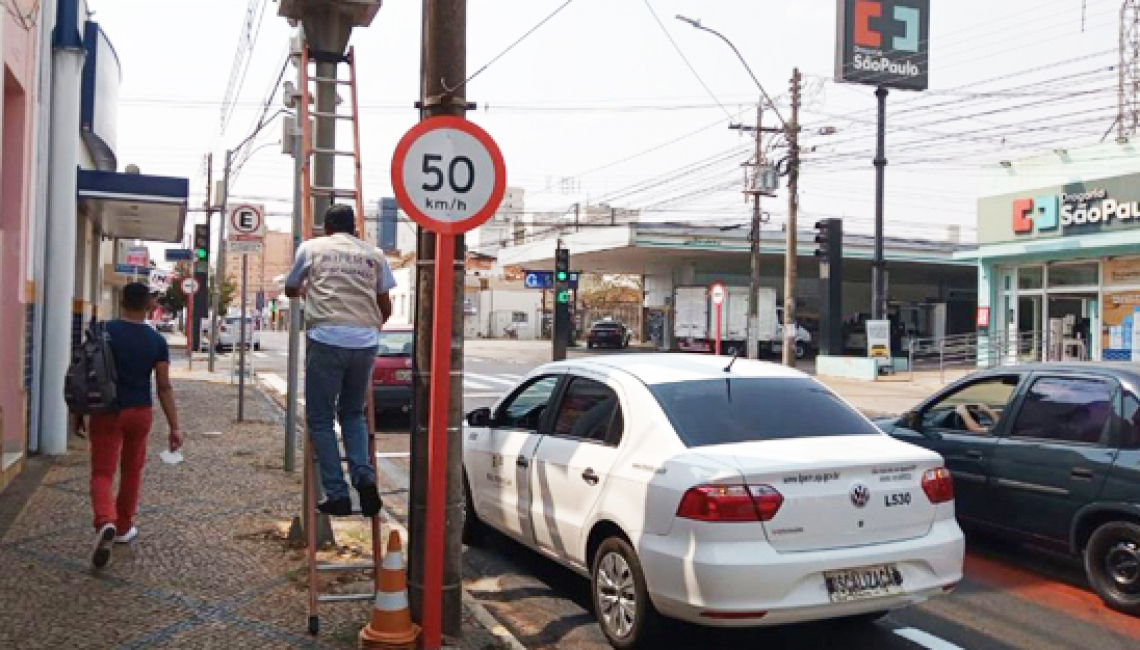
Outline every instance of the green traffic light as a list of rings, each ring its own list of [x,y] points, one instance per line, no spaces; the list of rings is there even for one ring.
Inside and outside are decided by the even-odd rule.
[[[563,282],[567,281],[568,277],[567,272],[563,271],[558,271],[556,275],[556,280],[559,282]]]
[[[207,257],[207,252],[204,248],[200,248],[195,251],[197,259],[201,260],[205,260]]]
[[[558,292],[557,297],[557,302],[562,303],[566,303],[570,302],[570,292],[565,290]]]

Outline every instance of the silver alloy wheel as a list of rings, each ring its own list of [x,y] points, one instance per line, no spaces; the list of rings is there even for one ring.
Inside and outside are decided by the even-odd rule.
[[[624,638],[630,634],[636,622],[636,588],[633,574],[625,558],[617,552],[609,552],[600,560],[596,582],[597,599],[603,624],[615,637]]]
[[[1133,594],[1140,592],[1140,547],[1130,540],[1122,540],[1109,549],[1105,559],[1107,572],[1117,588],[1126,593]]]

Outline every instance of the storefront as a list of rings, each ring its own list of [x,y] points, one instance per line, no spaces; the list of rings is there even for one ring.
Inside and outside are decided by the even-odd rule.
[[[1048,360],[1140,360],[1140,174],[1125,174],[985,197],[978,202],[978,250],[970,255],[977,259],[979,270],[979,299],[978,326],[984,342],[1004,362]]]

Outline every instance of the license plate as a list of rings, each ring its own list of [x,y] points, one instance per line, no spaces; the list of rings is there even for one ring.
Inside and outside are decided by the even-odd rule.
[[[881,597],[903,593],[903,577],[895,565],[890,564],[824,572],[824,578],[831,602],[838,603]]]
[[[396,381],[411,381],[412,377],[412,370],[396,370],[394,374]]]

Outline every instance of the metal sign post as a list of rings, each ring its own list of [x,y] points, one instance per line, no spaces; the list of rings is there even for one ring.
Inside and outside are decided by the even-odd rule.
[[[726,295],[726,290],[723,284],[718,283],[711,285],[710,292],[710,296],[715,309],[715,354],[719,356],[722,351],[722,318],[723,306]]]
[[[248,302],[248,254],[261,254],[266,227],[264,205],[240,204],[232,209],[228,216],[228,248],[230,252],[240,253],[242,257],[241,312],[239,325],[238,360],[239,388],[237,421],[244,422],[244,406],[247,347],[248,340],[246,326]]]
[[[192,341],[192,329],[194,321],[193,316],[193,303],[195,295],[199,288],[197,280],[191,277],[183,279],[180,285],[186,304],[187,311],[185,332],[187,337],[187,348],[188,369],[192,369],[193,350]]]
[[[433,305],[432,351],[430,373],[430,411],[428,419],[427,500],[424,552],[423,604],[422,608],[423,648],[440,649],[442,637],[442,598],[448,474],[448,417],[450,406],[454,264],[456,237],[486,222],[500,206],[506,187],[505,163],[497,145],[484,130],[460,117],[445,116],[426,119],[408,132],[397,146],[391,168],[393,186],[400,206],[423,228],[435,234],[436,244]],[[423,467],[415,466],[412,471],[424,471]]]

